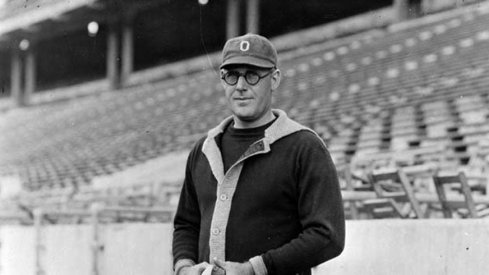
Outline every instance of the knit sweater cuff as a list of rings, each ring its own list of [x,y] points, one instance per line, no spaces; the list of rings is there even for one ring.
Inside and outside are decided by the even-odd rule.
[[[180,259],[182,260],[178,260],[174,267],[174,275],[179,275],[180,272],[182,268],[187,267],[189,267],[195,265],[195,262],[189,259]]]
[[[255,275],[266,275],[268,274],[267,269],[264,262],[263,258],[260,256],[256,256],[248,260],[251,264]]]

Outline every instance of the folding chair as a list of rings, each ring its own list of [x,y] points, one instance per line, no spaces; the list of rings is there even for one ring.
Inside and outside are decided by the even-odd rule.
[[[423,212],[417,199],[415,198],[413,189],[409,180],[402,170],[400,168],[399,170],[376,173],[369,173],[369,179],[377,196],[385,201],[376,206],[380,207],[384,207],[388,204],[393,204],[396,210],[390,212],[395,216],[403,218],[423,218],[424,216]],[[386,199],[390,199],[390,202],[386,202]],[[366,201],[367,205],[372,202]]]
[[[379,198],[375,199],[370,199],[363,202],[363,206],[366,211],[371,214],[372,218],[377,219],[397,217],[402,218],[404,217],[402,211],[394,200],[390,198]]]
[[[345,182],[345,186],[344,188],[349,191],[353,191],[354,189],[353,185],[351,172],[349,164],[345,164],[343,168],[338,171],[341,178],[343,178]],[[359,215],[356,203],[355,201],[351,201],[349,202],[345,202],[344,205],[345,210],[349,210],[344,213],[352,219],[358,219]]]
[[[455,212],[462,217],[467,218],[475,218],[489,215],[489,211],[485,206],[477,207],[473,199],[470,187],[467,182],[467,178],[463,172],[456,175],[446,176],[436,175],[432,177],[435,185],[437,194],[441,204],[443,215],[446,218],[453,218],[453,213]],[[451,185],[458,189],[453,191],[459,193],[461,192],[464,197],[464,201],[449,201],[444,187],[449,185]]]

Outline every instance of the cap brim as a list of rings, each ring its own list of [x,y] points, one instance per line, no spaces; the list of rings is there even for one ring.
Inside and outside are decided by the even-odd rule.
[[[250,65],[263,68],[271,68],[275,67],[275,64],[274,64],[270,61],[265,60],[250,56],[236,56],[230,58],[225,61],[220,65],[220,69],[221,69],[226,66],[233,65],[241,64]]]

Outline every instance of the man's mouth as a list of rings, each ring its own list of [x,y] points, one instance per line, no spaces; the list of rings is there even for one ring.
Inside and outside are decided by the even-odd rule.
[[[240,102],[245,102],[250,100],[253,98],[247,97],[235,97],[234,100]]]

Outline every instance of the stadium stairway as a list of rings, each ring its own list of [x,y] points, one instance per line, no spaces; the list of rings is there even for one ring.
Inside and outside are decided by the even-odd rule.
[[[315,129],[325,141],[337,164],[359,159],[375,159],[380,153],[394,158],[397,153],[426,149],[426,156],[433,156],[433,152],[443,152],[443,158],[460,166],[469,163],[474,153],[479,151],[489,137],[489,32],[489,5],[485,3],[461,13],[447,13],[430,20],[423,18],[404,24],[394,25],[384,30],[377,30],[339,39],[333,44],[329,41],[316,45],[311,45],[286,53],[280,65],[284,76],[281,87],[274,95],[275,106],[287,111],[292,118]],[[0,115],[0,176],[18,175],[25,189],[32,191],[59,188],[90,186],[94,178],[115,173],[169,153],[186,150],[220,120],[229,115],[222,97],[222,91],[216,70],[209,70],[155,82],[147,83],[67,101],[9,110]],[[419,153],[407,161],[412,164],[423,161],[424,153]]]

